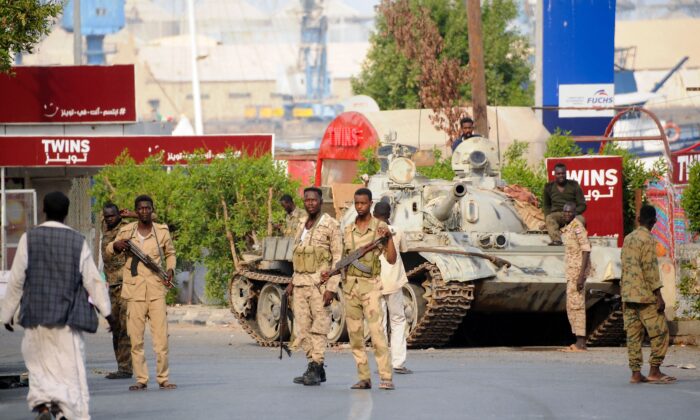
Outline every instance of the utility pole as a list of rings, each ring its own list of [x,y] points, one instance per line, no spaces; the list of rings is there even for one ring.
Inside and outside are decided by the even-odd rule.
[[[484,59],[480,0],[466,0],[469,47],[469,61],[473,71],[473,77],[471,85],[472,89],[473,118],[475,123],[475,132],[483,136],[488,137],[487,104]]]
[[[80,11],[81,5],[81,0],[73,0],[73,36],[74,58],[74,65],[82,65],[82,46],[81,15]]]
[[[191,61],[192,89],[192,93],[194,109],[195,135],[203,135],[203,127],[201,103],[200,87],[198,73],[198,65],[197,61],[198,57],[196,35],[194,4],[193,0],[187,0],[191,53]]]

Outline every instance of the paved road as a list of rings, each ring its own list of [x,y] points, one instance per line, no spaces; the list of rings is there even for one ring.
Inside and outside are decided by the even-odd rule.
[[[94,419],[118,418],[135,419],[319,419],[447,419],[480,418],[513,419],[533,418],[544,419],[697,418],[700,408],[700,371],[668,367],[667,372],[679,377],[679,382],[673,385],[629,385],[625,348],[593,349],[585,355],[559,353],[553,348],[494,348],[409,351],[409,366],[416,374],[395,377],[396,391],[352,391],[347,388],[356,380],[353,359],[347,349],[330,350],[327,360],[328,382],[318,388],[292,384],[291,379],[305,369],[305,360],[300,352],[280,362],[274,349],[259,348],[237,327],[206,327],[171,325],[171,379],[180,386],[176,391],[160,391],[152,378],[148,392],[127,392],[130,380],[103,380],[103,373],[114,368],[109,335],[103,330],[88,337],[86,345],[91,396],[91,413]],[[22,329],[14,333],[0,332],[0,373],[23,370],[20,345]],[[6,420],[31,418],[25,403],[26,388],[0,390],[0,418]],[[672,347],[665,363],[700,365],[700,349],[693,347]],[[152,372],[155,360],[148,344],[147,358]]]

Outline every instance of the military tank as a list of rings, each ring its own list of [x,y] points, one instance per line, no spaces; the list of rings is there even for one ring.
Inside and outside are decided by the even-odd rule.
[[[391,224],[403,229],[408,250],[401,255],[410,282],[403,289],[405,312],[408,320],[407,339],[409,347],[420,348],[447,345],[468,314],[561,314],[565,312],[566,288],[563,246],[548,246],[549,238],[545,232],[528,230],[512,199],[500,190],[499,161],[495,144],[484,137],[472,137],[459,145],[452,155],[452,167],[456,175],[453,181],[429,179],[418,174],[407,148],[394,144],[387,170],[370,178],[368,184],[375,201],[386,200],[392,208]],[[280,298],[284,287],[291,279],[291,238],[266,238],[262,255],[237,273],[230,284],[231,309],[247,332],[261,345],[272,345],[279,336]],[[619,343],[623,338],[620,312],[611,296],[617,295],[621,266],[617,237],[592,237],[591,272],[586,284],[586,292],[597,291],[587,295],[589,345]],[[336,300],[332,305],[333,326],[329,338],[331,343],[342,342],[346,337],[342,300]],[[351,206],[341,217],[341,226],[351,223],[357,214]]]

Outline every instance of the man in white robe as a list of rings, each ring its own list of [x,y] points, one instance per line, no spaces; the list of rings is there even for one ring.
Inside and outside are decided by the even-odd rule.
[[[26,329],[22,344],[22,352],[29,375],[29,391],[27,397],[29,408],[38,413],[37,419],[51,419],[51,410],[59,419],[65,416],[69,419],[89,419],[89,395],[86,376],[83,331],[95,332],[97,328],[97,319],[92,306],[87,301],[88,295],[101,314],[112,324],[111,307],[107,288],[99,273],[84,237],[63,223],[68,211],[69,199],[58,191],[46,195],[44,205],[47,221],[21,236],[13,263],[6,294],[0,313],[0,320],[9,331],[13,331],[12,320],[15,312],[21,301],[20,317],[19,322]]]

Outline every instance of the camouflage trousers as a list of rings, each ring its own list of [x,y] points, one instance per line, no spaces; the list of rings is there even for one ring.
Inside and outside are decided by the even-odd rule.
[[[561,241],[562,239],[561,233],[560,229],[567,224],[564,216],[563,212],[552,212],[545,217],[545,223],[547,232],[550,237],[551,241]],[[585,227],[585,218],[581,215],[577,215],[576,217]]]
[[[650,339],[651,354],[649,362],[650,366],[658,367],[662,364],[669,346],[669,332],[665,317],[663,313],[658,313],[656,304],[637,303],[625,302],[623,311],[624,325],[627,336],[627,342],[629,365],[630,369],[634,372],[640,371],[643,363],[642,344],[646,330],[646,333]]]
[[[116,322],[112,329],[112,337],[113,347],[118,367],[118,372],[132,373],[131,348],[130,338],[127,333],[126,320],[127,322],[127,301],[121,298],[121,285],[117,286],[110,286],[109,292],[110,296],[112,314]]]
[[[383,319],[381,302],[382,298],[381,289],[381,283],[379,278],[373,279],[358,278],[350,290],[344,290],[346,323],[352,351],[357,367],[358,376],[360,380],[370,380],[370,371],[364,341],[364,320],[367,320],[373,349],[381,381],[392,381],[392,369],[387,340],[382,323]]]
[[[327,336],[330,330],[331,318],[330,306],[326,307],[323,306],[323,299],[321,291],[316,286],[295,286],[293,290],[292,299],[294,319],[294,325],[296,337],[295,345],[300,345],[304,351],[308,360],[323,364],[325,358],[325,352],[328,342]],[[321,290],[325,290],[322,286]]]
[[[577,283],[579,268],[577,267],[572,267],[570,275],[568,267],[567,270],[566,307],[567,315],[571,328],[573,334],[578,337],[586,337],[586,315],[585,290],[577,291]]]

